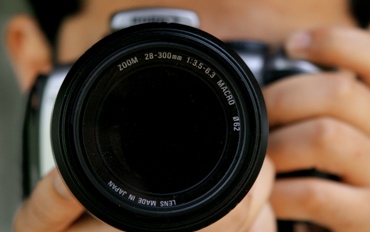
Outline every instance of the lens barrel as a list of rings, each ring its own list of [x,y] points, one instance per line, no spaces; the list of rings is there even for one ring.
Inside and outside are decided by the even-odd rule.
[[[52,120],[52,142],[56,163],[66,183],[72,192],[91,214],[117,228],[129,231],[191,231],[200,229],[220,219],[236,206],[247,194],[259,173],[266,151],[268,132],[267,114],[260,89],[250,70],[237,54],[216,38],[198,29],[176,24],[150,23],[127,28],[113,33],[92,46],[73,66],[66,77],[58,94]]]

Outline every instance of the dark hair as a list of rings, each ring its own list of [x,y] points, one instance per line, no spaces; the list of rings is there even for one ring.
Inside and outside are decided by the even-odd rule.
[[[43,0],[26,0],[33,11],[36,18],[41,28],[45,33],[51,44],[55,45],[59,27],[63,19],[67,18],[66,17],[79,12],[82,6],[82,0],[65,0],[61,1]],[[368,26],[370,19],[370,1],[366,0],[349,0],[349,7],[357,22],[360,27],[364,28]]]
[[[79,12],[82,6],[82,0],[65,0],[61,1],[45,0],[26,0],[30,7],[41,28],[44,32],[46,36],[50,43],[54,46],[56,42],[60,25],[65,18],[69,16]]]
[[[360,27],[365,28],[369,25],[370,17],[370,1],[368,0],[351,0],[350,2],[350,6],[351,12],[354,16],[357,22]]]

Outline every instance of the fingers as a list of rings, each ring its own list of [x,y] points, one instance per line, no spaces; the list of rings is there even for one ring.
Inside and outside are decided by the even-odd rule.
[[[257,218],[250,229],[249,228],[249,232],[262,232],[260,231],[267,232],[273,232],[277,231],[275,215],[272,208],[270,204],[266,204],[261,212],[258,216]]]
[[[96,219],[85,213],[83,208],[74,198],[65,185],[57,171],[54,170],[42,180],[41,180],[30,197],[17,213],[14,222],[14,231],[40,232],[65,231],[69,232],[96,231],[120,231]],[[274,176],[272,162],[266,159],[254,186],[249,194],[245,198],[233,211],[210,227],[211,231],[224,231],[234,227],[235,231],[242,231],[250,227],[252,223],[268,200],[272,187]]]
[[[354,188],[340,183],[321,179],[303,178],[291,179],[280,180],[276,182],[271,198],[271,202],[278,218],[284,219],[315,222],[337,232],[368,231],[369,227],[368,222],[369,208],[366,203],[369,199],[369,194],[368,190],[358,188]]]
[[[25,231],[30,232],[40,232],[63,231],[71,225],[84,211],[83,207],[77,202],[66,188],[57,171],[54,170],[39,182],[31,196],[23,206],[17,212],[14,223],[14,230],[17,232]]]
[[[269,143],[268,151],[276,167],[277,172],[285,172],[315,168],[321,171],[333,174],[340,176],[342,181],[346,183],[358,186],[366,186],[370,185],[370,170],[368,166],[370,162],[370,157],[368,153],[370,150],[370,138],[366,135],[347,124],[332,118],[328,118],[324,117],[297,123],[277,129],[271,132]]]
[[[338,71],[324,72],[312,75],[304,75],[281,80],[263,89],[272,130],[270,136],[268,152],[275,164],[277,172],[282,172],[314,168],[326,172],[340,176],[341,182],[333,181],[328,179],[308,178],[277,179],[271,198],[271,202],[278,218],[293,220],[309,221],[320,224],[335,231],[370,231],[368,216],[370,212],[370,207],[366,204],[370,199],[370,171],[367,166],[370,162],[370,126],[369,122],[370,114],[370,67],[367,63],[370,59],[370,35],[362,31],[345,28],[325,28],[296,33],[287,41],[286,48],[290,57],[310,60],[317,63],[336,67]]]
[[[66,232],[86,232],[90,231],[99,232],[119,232],[121,231],[102,222],[97,219],[86,213],[76,221]]]
[[[270,196],[275,178],[275,168],[269,156],[266,156],[265,160],[260,173],[250,192],[248,194],[251,198],[250,212],[247,219],[248,224],[249,228],[254,222],[261,211],[266,205]],[[269,224],[274,223],[267,220],[266,218],[265,224]]]
[[[367,122],[370,117],[370,90],[362,83],[347,73],[343,72],[336,72],[334,73],[322,73],[311,75],[288,78],[272,84],[266,87],[263,91],[269,116],[269,122],[272,127],[280,125],[322,116],[332,117],[346,122],[354,126],[370,135],[370,123]]]
[[[210,231],[208,232],[227,231],[234,232],[247,231],[251,226],[267,203],[272,189],[274,178],[274,168],[269,158],[267,157],[264,163],[260,173],[254,185],[251,190],[246,196],[231,212],[221,219],[213,224],[199,231],[205,232]],[[274,227],[275,220],[270,217],[272,216],[265,212],[265,223],[269,225],[270,227]]]
[[[84,209],[77,201],[69,191],[65,185],[58,172],[54,169],[53,171],[40,181],[31,196],[23,206],[17,212],[14,222],[14,232],[21,232],[25,231],[30,232],[59,232],[63,231],[70,232],[97,231],[96,232],[117,232],[120,231],[100,221],[86,213],[85,213]]]
[[[320,29],[316,29],[309,31],[298,32],[289,38],[286,44],[286,50],[291,57],[305,59],[322,64],[351,70],[358,74],[368,84],[370,84],[370,67],[368,63],[370,59],[370,35],[368,32],[349,28],[324,28]]]

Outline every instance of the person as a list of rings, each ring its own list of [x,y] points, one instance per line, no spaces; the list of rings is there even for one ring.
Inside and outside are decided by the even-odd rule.
[[[54,62],[65,63],[73,62],[88,48],[109,32],[109,18],[114,12],[132,8],[162,6],[194,10],[200,17],[201,24],[200,28],[223,40],[260,40],[274,47],[283,46],[291,59],[304,59],[325,66],[336,67],[332,70],[311,74],[297,75],[277,81],[263,88],[271,130],[269,138],[268,154],[260,174],[250,194],[228,215],[203,231],[276,231],[275,219],[309,221],[335,231],[370,231],[370,223],[367,217],[370,207],[367,203],[370,196],[370,172],[367,167],[370,162],[370,124],[368,120],[370,113],[370,69],[368,65],[370,58],[370,35],[366,30],[369,19],[367,12],[370,4],[365,1],[329,0],[325,1],[315,0],[294,1],[282,0],[244,0],[196,1],[180,0],[176,1],[160,0],[112,1],[97,0],[71,1],[31,1],[36,18],[22,14],[13,18],[7,28],[7,47],[21,87],[25,91],[29,90],[38,74],[51,72]],[[14,231],[116,231],[87,214],[67,189],[57,171],[53,170],[39,182],[32,194],[19,209],[14,220]],[[311,168],[337,176],[336,180],[311,177],[279,178],[274,181],[275,171],[281,173]]]

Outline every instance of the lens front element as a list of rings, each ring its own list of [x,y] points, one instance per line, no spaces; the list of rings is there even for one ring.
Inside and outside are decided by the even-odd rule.
[[[170,64],[163,64],[155,62],[126,73],[118,73],[114,77],[109,74],[108,79],[116,78],[115,84],[106,90],[98,87],[92,93],[86,109],[84,124],[92,126],[82,128],[84,131],[85,147],[89,147],[88,155],[95,153],[100,155],[98,159],[92,159],[91,165],[100,170],[105,169],[105,173],[119,183],[143,194],[163,194],[172,195],[194,187],[202,182],[213,170],[221,158],[227,137],[225,112],[219,99],[208,84],[203,81],[197,74]],[[94,97],[102,95],[106,95],[101,100]],[[97,143],[90,143],[91,139]],[[103,176],[99,172],[97,176]],[[105,182],[111,182],[108,178]]]
[[[53,121],[53,145],[59,169],[72,191],[91,213],[109,224],[124,230],[157,231],[187,231],[199,229],[219,219],[232,209],[245,195],[253,184],[262,164],[267,142],[267,121],[261,93],[250,72],[240,59],[215,38],[196,29],[178,25],[164,24],[151,24],[137,26],[114,33],[96,44],[76,63],[68,75],[59,95]]]

